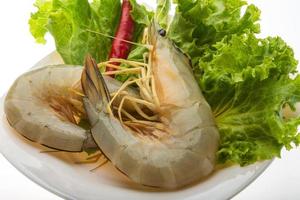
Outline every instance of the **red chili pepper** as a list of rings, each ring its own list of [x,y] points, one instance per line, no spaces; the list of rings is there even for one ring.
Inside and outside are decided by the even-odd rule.
[[[125,59],[127,58],[130,51],[131,45],[130,43],[126,42],[127,41],[132,41],[133,39],[134,33],[134,29],[135,25],[130,13],[132,9],[132,7],[129,1],[130,0],[123,0],[122,7],[122,12],[120,21],[119,26],[115,35],[115,39],[113,41],[111,51],[109,57],[110,58],[120,58]],[[113,71],[116,69],[108,67],[107,66],[106,71]],[[120,65],[120,63],[111,63],[115,65]],[[112,78],[115,75],[111,75]]]

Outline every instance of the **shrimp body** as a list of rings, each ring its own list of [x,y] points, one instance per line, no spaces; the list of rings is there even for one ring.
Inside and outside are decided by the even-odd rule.
[[[83,69],[81,66],[76,66],[58,65],[56,66],[48,66],[28,72],[18,78],[10,89],[5,100],[5,111],[8,121],[13,128],[25,137],[33,141],[48,147],[65,151],[79,152],[88,148],[98,148],[88,131],[78,125],[80,119],[85,117],[85,112],[82,101],[82,89],[80,83],[81,74]],[[106,83],[112,92],[118,90],[121,84],[117,81],[109,77],[106,77]]]
[[[179,51],[168,38],[163,37],[158,34],[158,29],[154,24],[150,27],[149,42],[154,48],[150,51],[149,63],[153,79],[154,92],[157,99],[155,112],[159,115],[159,120],[168,129],[163,129],[151,127],[152,132],[165,132],[164,136],[159,138],[144,136],[138,136],[127,126],[123,124],[116,118],[107,114],[105,107],[110,100],[106,94],[108,90],[95,65],[91,65],[92,62],[87,62],[82,77],[82,82],[83,90],[86,95],[84,99],[84,103],[87,114],[92,124],[91,132],[96,142],[103,152],[111,161],[116,167],[134,181],[141,184],[149,186],[173,189],[182,187],[199,180],[208,175],[213,171],[219,142],[219,133],[214,120],[210,107],[204,98],[198,85],[192,73],[188,58]],[[95,93],[99,95],[90,95]]]

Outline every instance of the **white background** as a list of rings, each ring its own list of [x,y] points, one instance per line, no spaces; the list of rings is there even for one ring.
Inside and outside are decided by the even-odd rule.
[[[33,4],[34,0],[16,0],[12,1],[2,1],[0,8],[0,94],[2,95],[9,87],[16,78],[43,57],[55,49],[53,41],[49,38],[47,45],[43,46],[35,43],[29,32],[27,22],[31,11],[34,11]],[[262,199],[267,200],[296,199],[300,199],[300,150],[298,149],[289,152],[284,151],[281,159],[276,159],[273,163],[255,182],[234,198],[234,200]],[[295,51],[296,58],[300,60],[300,28],[298,20],[300,19],[300,2],[296,0],[256,0],[250,2],[255,2],[262,11],[262,28],[263,36],[270,35],[274,36],[279,35],[285,39],[289,45],[293,47]],[[60,198],[48,192],[26,178],[4,159],[0,153],[0,199],[11,200],[32,199],[55,200],[59,200]]]

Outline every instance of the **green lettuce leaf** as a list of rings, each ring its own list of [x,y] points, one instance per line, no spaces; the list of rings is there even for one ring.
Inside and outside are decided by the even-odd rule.
[[[153,12],[146,9],[146,7],[137,3],[136,0],[130,0],[132,7],[131,15],[134,21],[136,22],[135,26],[135,30],[134,41],[141,42],[141,40],[143,36],[144,29],[149,25],[152,19],[154,14]]]
[[[30,31],[35,39],[36,39],[36,42],[39,43],[45,44],[46,42],[45,38],[44,38],[46,33],[48,32],[47,27],[46,27],[48,23],[49,15],[51,11],[52,7],[52,2],[50,1],[37,0],[34,5],[38,10],[37,12],[32,14],[30,19],[29,22],[30,27]]]
[[[139,24],[144,24],[142,25],[148,26],[150,23],[154,13],[152,11],[146,10],[148,9],[144,6],[137,3],[136,0],[130,0],[132,7],[131,15],[135,22]]]
[[[155,15],[155,17],[158,22],[162,28],[166,30],[168,28],[169,22],[169,12],[171,8],[171,1],[169,0],[157,0],[157,7]]]
[[[143,62],[145,61],[144,56],[146,54],[150,51],[149,50],[147,47],[141,46],[137,46],[132,49],[132,50],[129,54],[127,59],[132,61]],[[117,76],[116,74],[116,79],[122,82],[125,82],[128,78],[133,77],[137,77],[136,75],[132,74],[118,74]],[[130,66],[126,64],[122,64],[121,67],[128,68],[130,68]]]
[[[300,100],[300,75],[293,79],[289,77],[296,72],[296,67],[298,63],[294,58],[293,51],[279,37],[274,38],[258,39],[252,34],[245,35],[234,35],[229,39],[226,37],[215,45],[213,49],[207,50],[199,62],[199,69],[197,76],[204,95],[206,99],[212,108],[221,136],[221,145],[218,154],[219,162],[223,163],[226,162],[238,163],[241,165],[247,165],[260,160],[270,159],[276,156],[280,156],[280,152],[283,147],[290,149],[293,143],[298,145],[300,141],[300,136],[297,132],[297,127],[300,123],[300,119],[285,119],[282,115],[282,109],[285,104],[292,104]]]
[[[110,50],[111,44],[111,39],[95,33],[93,31],[108,35],[114,35],[116,29],[118,24],[121,7],[119,0],[95,0],[90,4],[88,0],[48,0],[44,1],[38,0],[35,5],[38,9],[37,13],[33,13],[29,22],[31,31],[37,42],[45,42],[44,37],[47,32],[51,33],[55,40],[57,51],[60,53],[66,64],[82,64],[86,54],[90,54],[98,61],[102,61],[106,59]]]

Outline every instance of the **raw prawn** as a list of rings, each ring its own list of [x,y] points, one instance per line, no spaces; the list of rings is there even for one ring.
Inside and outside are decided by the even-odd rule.
[[[10,89],[5,100],[5,111],[8,121],[13,128],[25,137],[40,144],[56,149],[65,151],[78,152],[91,148],[98,148],[88,131],[78,125],[79,121],[85,117],[85,113],[82,102],[82,92],[80,80],[83,67],[79,66],[58,65],[56,66],[48,66],[28,72],[18,78]],[[109,77],[105,77],[106,83],[111,91],[116,92],[122,84],[116,80]],[[138,95],[131,89],[127,90],[130,94]]]
[[[111,111],[111,103],[115,100],[109,97],[109,89],[106,85],[102,76],[97,69],[97,65],[90,57],[86,58],[85,68],[82,75],[82,87],[86,96],[82,100],[92,127],[91,134],[102,151],[115,166],[135,182],[144,185],[171,189],[179,188],[197,181],[213,172],[219,141],[219,134],[210,107],[204,98],[192,72],[189,60],[168,38],[161,34],[157,24],[153,23],[149,29],[149,45],[153,45],[150,50],[147,68],[141,71],[141,75],[138,79],[125,82],[122,89],[135,82],[139,87],[142,99],[127,97],[128,101],[146,106],[156,116],[151,120],[141,120],[127,114],[123,120],[122,115],[122,103],[119,107],[118,118]],[[146,118],[154,117],[144,113]],[[122,102],[126,101],[124,96]]]

